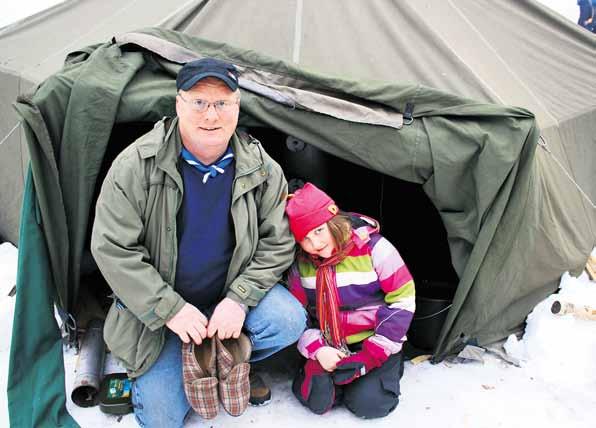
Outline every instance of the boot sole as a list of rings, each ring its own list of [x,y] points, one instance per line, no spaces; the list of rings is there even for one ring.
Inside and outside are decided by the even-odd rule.
[[[269,392],[269,395],[265,397],[256,399],[251,398],[249,401],[250,406],[255,407],[259,407],[268,405],[271,401],[271,395]]]

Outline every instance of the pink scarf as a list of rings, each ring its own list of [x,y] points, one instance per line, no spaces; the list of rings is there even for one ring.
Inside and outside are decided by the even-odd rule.
[[[316,259],[311,257],[311,260],[317,269],[316,272],[316,289],[317,293],[316,300],[317,315],[323,336],[329,345],[341,350],[347,350],[347,347],[341,324],[339,306],[339,298],[336,279],[336,265],[340,263],[351,251],[355,244],[350,240],[339,252],[326,259]]]

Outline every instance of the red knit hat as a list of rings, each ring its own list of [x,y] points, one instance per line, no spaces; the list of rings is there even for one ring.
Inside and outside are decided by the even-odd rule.
[[[306,183],[303,187],[290,196],[285,210],[289,220],[290,228],[297,242],[301,242],[308,233],[313,229],[325,223],[335,216],[338,212],[338,208],[334,201],[325,193],[314,185],[310,183]]]

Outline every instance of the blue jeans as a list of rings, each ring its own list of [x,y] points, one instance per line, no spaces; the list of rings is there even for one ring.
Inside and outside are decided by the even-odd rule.
[[[178,336],[167,329],[165,344],[157,360],[146,373],[137,378],[133,384],[132,398],[134,407],[135,418],[141,427],[181,427],[190,409],[183,387],[182,372],[181,342]],[[276,284],[247,316],[243,327],[253,346],[251,362],[261,360],[296,342],[306,327],[306,314],[300,303],[282,285]]]

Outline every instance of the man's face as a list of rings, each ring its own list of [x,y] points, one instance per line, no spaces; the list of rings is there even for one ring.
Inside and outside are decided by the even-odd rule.
[[[238,94],[234,93],[224,82],[215,78],[207,78],[200,81],[188,91],[180,90],[176,98],[176,109],[179,120],[179,128],[184,145],[192,152],[197,150],[210,152],[223,151],[226,147],[237,126],[239,111]],[[210,104],[205,111],[201,112],[196,110],[195,100],[201,100],[211,103],[223,101],[233,104],[225,108],[218,109],[214,104]]]

